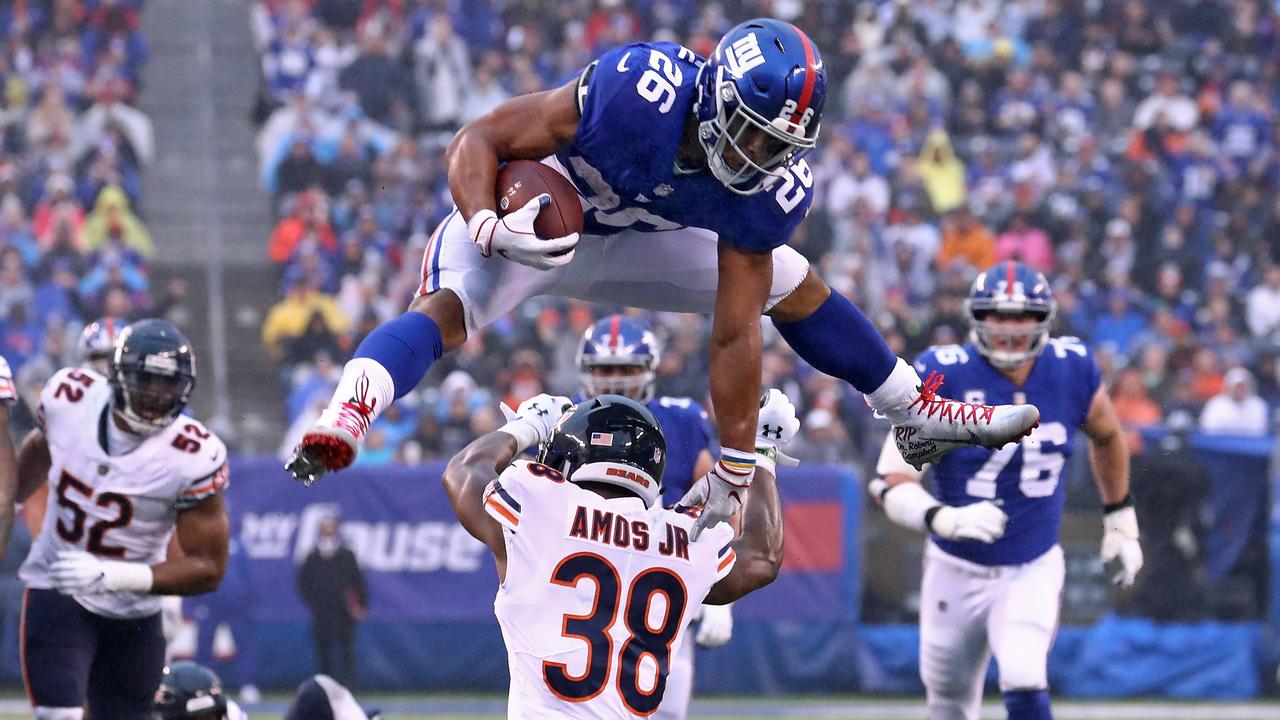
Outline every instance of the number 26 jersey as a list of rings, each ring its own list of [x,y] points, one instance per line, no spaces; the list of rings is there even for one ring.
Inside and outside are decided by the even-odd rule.
[[[43,527],[19,572],[27,587],[52,589],[48,569],[61,550],[82,550],[106,559],[154,565],[165,560],[179,510],[192,507],[228,487],[227,452],[222,441],[195,419],[183,414],[163,430],[147,438],[129,452],[111,456],[106,450],[112,393],[106,378],[87,369],[65,368],[54,375],[42,390],[40,414],[52,461],[48,477],[49,491]],[[160,597],[147,593],[100,593],[75,596],[75,601],[92,612],[110,618],[136,618],[160,612]]]
[[[671,658],[685,640],[690,614],[700,605],[714,584],[730,572],[735,562],[732,528],[723,523],[705,531],[695,543],[688,538],[694,518],[628,497],[609,499],[565,481],[558,471],[534,462],[517,461],[485,490],[485,510],[503,526],[507,555],[506,575],[494,602],[507,650],[511,678],[509,718],[630,718],[651,716],[662,700]]]

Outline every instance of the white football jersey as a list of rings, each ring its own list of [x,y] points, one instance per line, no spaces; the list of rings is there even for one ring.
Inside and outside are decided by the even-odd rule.
[[[716,582],[729,573],[735,562],[732,529],[725,523],[705,531],[695,543],[688,538],[694,518],[659,507],[648,509],[637,497],[608,499],[565,481],[557,470],[523,459],[513,464],[485,489],[485,510],[503,526],[507,555],[506,575],[494,602],[507,649],[510,675],[509,718],[629,718],[650,716],[660,704],[671,657],[682,647],[689,618]]]
[[[111,391],[105,377],[85,368],[63,368],[48,381],[41,394],[40,414],[52,461],[48,477],[49,491],[43,527],[19,573],[27,587],[53,589],[47,570],[61,550],[83,550],[104,558],[153,565],[165,560],[178,510],[192,507],[228,487],[226,445],[200,423],[185,414],[126,454],[109,455],[104,448],[108,431]],[[99,593],[76,596],[74,600],[93,613],[112,618],[142,617],[161,611],[161,596],[145,593]]]

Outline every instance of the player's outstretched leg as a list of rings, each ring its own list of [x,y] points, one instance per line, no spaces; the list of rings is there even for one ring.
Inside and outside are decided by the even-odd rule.
[[[798,289],[771,310],[777,329],[799,356],[818,370],[844,380],[864,394],[870,407],[886,416],[894,426],[895,441],[905,460],[918,468],[962,446],[1000,447],[1029,434],[1039,421],[1039,411],[1031,405],[1006,405],[994,406],[965,403],[941,397],[936,392],[943,376],[933,375],[923,382],[910,364],[895,356],[868,318],[845,297],[829,288],[811,270]]]
[[[425,297],[416,299],[409,311],[374,330],[358,347],[352,360],[347,363],[333,397],[313,428],[304,435],[286,469],[308,485],[323,474],[347,467],[353,462],[368,428],[387,406],[413,389],[445,351],[444,335],[437,320],[416,308],[426,309],[433,303]],[[446,329],[464,334],[460,312],[455,322],[445,320]],[[452,292],[444,291],[431,297],[440,298],[446,293],[452,298]]]

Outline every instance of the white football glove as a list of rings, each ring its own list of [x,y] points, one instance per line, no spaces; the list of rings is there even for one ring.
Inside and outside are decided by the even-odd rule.
[[[762,395],[757,423],[756,446],[757,452],[775,456],[777,464],[785,466],[795,466],[799,464],[798,460],[781,452],[780,447],[791,441],[798,432],[800,425],[794,406],[784,392],[772,387]]]
[[[500,404],[500,408],[508,422],[498,430],[516,437],[521,450],[537,446],[547,440],[553,427],[559,420],[573,405],[568,397],[551,395],[543,393],[525,400],[514,412],[504,404]]]
[[[960,507],[943,505],[939,507],[929,523],[930,529],[939,536],[948,540],[965,541],[978,541],[989,544],[1003,536],[1008,517],[1002,509],[989,501],[983,501]]]
[[[721,461],[717,461],[709,472],[693,484],[690,489],[677,504],[677,508],[701,508],[690,532],[690,539],[696,541],[704,529],[712,527],[728,519],[741,510],[755,470],[745,475],[733,475]]]
[[[543,193],[532,199],[519,209],[499,218],[494,210],[486,209],[478,211],[468,222],[468,232],[483,256],[487,257],[496,252],[506,258],[527,266],[545,270],[568,264],[573,258],[579,238],[579,233],[572,233],[564,237],[544,239],[537,236],[534,230],[534,222],[540,211],[551,202],[550,195]]]
[[[723,605],[702,605],[695,640],[698,646],[705,648],[715,648],[726,644],[731,638],[733,629],[732,604]]]
[[[105,560],[86,552],[77,550],[64,550],[59,552],[57,558],[50,567],[50,578],[55,589],[67,595],[76,595],[109,592],[150,592],[153,582],[153,574],[150,566],[140,563]]]
[[[0,403],[11,403],[17,401],[17,394],[12,372],[7,360],[0,356]]]
[[[1104,534],[1101,546],[1101,558],[1107,571],[1112,573],[1111,583],[1131,588],[1144,563],[1143,553],[1139,541],[1139,532],[1135,509],[1130,505],[1109,512],[1104,517]]]

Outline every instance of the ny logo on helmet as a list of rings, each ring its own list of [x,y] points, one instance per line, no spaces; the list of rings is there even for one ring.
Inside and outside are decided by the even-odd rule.
[[[756,34],[752,32],[732,43],[730,47],[725,50],[725,58],[729,71],[737,78],[743,78],[745,73],[765,62]]]

